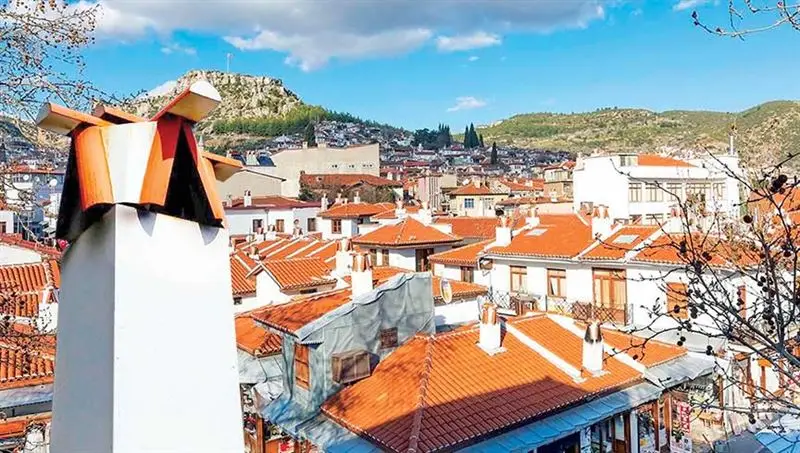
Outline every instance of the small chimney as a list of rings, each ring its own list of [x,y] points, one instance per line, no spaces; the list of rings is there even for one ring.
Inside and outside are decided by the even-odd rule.
[[[481,307],[479,331],[479,341],[478,346],[486,352],[492,354],[500,352],[501,348],[501,325],[498,317],[497,306],[485,300]]]
[[[343,238],[339,240],[337,251],[335,257],[335,268],[338,275],[343,276],[350,274],[351,270],[350,268],[352,264],[351,251],[351,243],[349,238]]]
[[[250,207],[252,204],[252,199],[251,192],[250,190],[246,190],[244,191],[243,202],[243,207]]]
[[[277,234],[274,225],[269,225],[267,232],[265,236],[265,240],[269,240],[272,241],[277,239]]]
[[[373,278],[371,258],[367,253],[354,253],[352,256],[352,262],[351,285],[352,297],[357,297],[373,290]]]
[[[404,207],[403,202],[402,200],[398,198],[395,202],[396,207],[395,210],[395,217],[398,219],[404,219],[406,216],[406,211]]]
[[[474,187],[479,188],[481,187],[481,183],[480,179],[476,178],[473,181],[473,183]]]
[[[255,245],[251,245],[249,248],[248,257],[254,260],[259,260],[259,256],[257,247]]]
[[[608,209],[605,205],[596,205],[593,210],[591,222],[592,232],[593,237],[603,239],[607,237],[611,233],[612,225],[612,221],[609,214]]]
[[[294,225],[292,232],[292,236],[295,238],[299,237],[303,235],[303,231],[301,227],[300,226],[300,221],[299,219],[295,219],[293,223]]]
[[[320,201],[320,211],[326,211],[328,208],[329,203],[328,200],[327,195],[328,194],[324,193],[323,194]]]
[[[233,198],[232,194],[228,194],[226,198],[226,202],[225,206],[228,207],[232,207],[233,205]]]
[[[505,216],[499,216],[499,226],[496,227],[496,237],[494,245],[499,246],[506,246],[510,245],[512,238],[512,231],[509,225],[509,219]]]
[[[604,350],[602,333],[598,323],[595,321],[587,326],[584,337],[582,352],[582,368],[594,375],[600,374],[603,370]]]
[[[359,203],[361,202],[360,193],[358,190],[356,190],[353,199],[353,203]]]
[[[432,213],[430,209],[427,201],[423,201],[420,208],[418,212],[419,221],[425,225],[429,225],[433,222]]]
[[[254,233],[254,240],[259,242],[264,241],[266,237],[263,230],[263,227],[258,227]]]
[[[335,204],[341,204],[343,199],[342,198],[342,193],[340,192],[338,192],[335,200]]]
[[[538,207],[532,205],[529,211],[528,216],[526,219],[526,224],[532,228],[537,227],[540,223],[540,219],[538,216]]]

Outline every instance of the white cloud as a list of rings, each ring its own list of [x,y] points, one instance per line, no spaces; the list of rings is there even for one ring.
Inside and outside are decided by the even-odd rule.
[[[479,60],[479,57],[474,55],[469,57],[468,56],[468,61],[471,62],[473,62]]]
[[[443,8],[441,2],[410,0],[354,1],[350,0],[330,0],[322,2],[295,0],[260,2],[247,1],[235,2],[211,1],[189,2],[181,0],[138,1],[123,0],[81,0],[70,7],[86,8],[98,5],[102,8],[97,27],[98,37],[127,41],[156,35],[160,40],[169,41],[174,32],[193,32],[220,36],[239,49],[254,51],[270,50],[286,54],[286,61],[306,70],[316,69],[333,59],[373,58],[412,51],[428,44],[436,37],[434,42],[441,51],[455,51],[501,44],[503,34],[512,33],[550,32],[557,29],[586,27],[590,22],[604,18],[607,5],[616,5],[619,0],[576,0],[564,1],[542,0],[474,0],[458,3],[458,8]]]
[[[503,42],[499,35],[479,31],[473,34],[452,36],[441,36],[437,37],[436,45],[439,50],[445,52],[462,51],[499,45]]]
[[[181,53],[192,56],[198,55],[196,49],[191,47],[185,47],[177,43],[173,43],[164,46],[161,48],[161,52],[168,55],[175,53]]]
[[[453,112],[463,110],[467,110],[479,108],[486,106],[487,103],[484,101],[476,98],[472,96],[466,96],[462,97],[457,97],[455,105],[447,109],[447,112]]]
[[[694,8],[710,2],[710,0],[681,0],[673,6],[673,10],[678,11],[682,11],[688,9]]]
[[[152,97],[164,95],[174,90],[177,85],[177,81],[173,80],[169,80],[159,85],[147,92],[142,95],[142,97]]]

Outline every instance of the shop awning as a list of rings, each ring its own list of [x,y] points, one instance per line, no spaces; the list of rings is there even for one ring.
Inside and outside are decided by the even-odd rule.
[[[649,383],[641,383],[618,392],[602,397],[542,420],[524,426],[509,432],[464,449],[463,451],[476,452],[527,452],[533,449],[550,443],[588,427],[617,414],[627,411],[645,403],[658,399],[663,389],[656,385]]]

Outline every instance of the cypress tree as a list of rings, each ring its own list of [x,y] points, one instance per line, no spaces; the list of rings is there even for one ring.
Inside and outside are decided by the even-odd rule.
[[[304,134],[304,139],[306,142],[308,147],[316,147],[317,145],[315,135],[315,130],[313,122],[309,121],[306,126]]]
[[[479,145],[481,148],[485,148],[484,141],[482,134],[480,134],[479,137]]]
[[[493,166],[498,164],[498,155],[496,142],[493,142],[492,144],[490,162]]]

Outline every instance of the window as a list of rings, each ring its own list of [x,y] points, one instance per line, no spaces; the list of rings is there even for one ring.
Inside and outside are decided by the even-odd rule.
[[[678,200],[683,200],[683,190],[682,183],[677,183],[673,182],[668,184],[667,182],[666,189],[668,193],[673,199]]]
[[[632,166],[636,166],[638,162],[638,156],[634,155],[620,155],[620,166],[623,167]]]
[[[381,265],[384,266],[388,266],[389,264],[389,250],[387,249],[382,249],[381,252]]]
[[[466,282],[472,283],[473,281],[473,271],[472,267],[467,266],[463,266],[460,268],[461,276],[461,281]]]
[[[303,289],[298,292],[301,294],[313,294],[318,292],[318,289],[316,288],[306,288],[308,289]]]
[[[726,197],[725,184],[723,183],[715,183],[713,186],[713,193],[714,197],[718,200],[722,200]]]
[[[687,288],[686,284],[680,283],[667,283],[667,313],[678,319],[688,319],[688,307]]]
[[[242,298],[240,297],[234,297],[233,300],[233,302],[235,306],[243,304],[242,303]]]
[[[252,232],[260,232],[263,228],[263,219],[253,219],[252,222]]]
[[[595,305],[598,307],[607,308],[615,310],[623,310],[627,307],[626,278],[625,271],[609,269],[594,269],[593,272]]]
[[[341,219],[333,219],[332,222],[332,233],[335,234],[341,234],[342,232],[342,223]]]
[[[310,234],[310,232],[315,232],[316,230],[316,218],[308,218],[307,221],[307,230]]]
[[[285,223],[284,219],[276,219],[275,228],[277,232],[285,232]]]
[[[467,209],[473,209],[474,207],[474,199],[472,198],[465,198],[464,203],[464,208]]]
[[[527,268],[523,266],[510,266],[511,283],[510,287],[512,292],[527,293]]]
[[[739,286],[737,289],[737,302],[739,309],[739,314],[743,319],[747,319],[747,309],[746,286]]]
[[[371,263],[373,266],[376,265],[377,261],[377,249],[370,249],[369,251]]]
[[[297,386],[305,389],[309,389],[310,385],[309,360],[309,350],[307,346],[295,343],[294,348],[294,354],[295,382]]]
[[[629,202],[642,202],[642,185],[637,182],[629,182]]]
[[[663,193],[660,187],[654,183],[647,183],[645,187],[647,196],[647,201],[654,202],[658,202],[663,201]]]
[[[398,343],[398,332],[396,327],[392,327],[394,328],[382,329],[380,332],[380,349],[386,349],[396,347]]]
[[[771,363],[767,360],[763,359],[758,359],[758,363],[760,370],[760,388],[762,392],[767,392],[767,369],[772,367]]]
[[[348,384],[364,378],[370,376],[370,357],[368,352],[363,350],[338,353],[332,355],[332,379],[339,384]]]
[[[7,222],[0,222],[0,233],[6,233],[7,226]]]
[[[428,257],[433,254],[433,249],[416,249],[416,271],[419,272],[430,271],[430,265]]]
[[[566,271],[561,269],[548,269],[547,272],[548,280],[547,295],[550,297],[566,298]]]

